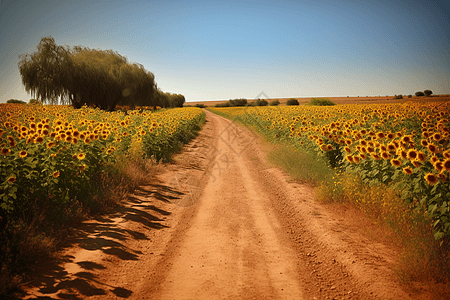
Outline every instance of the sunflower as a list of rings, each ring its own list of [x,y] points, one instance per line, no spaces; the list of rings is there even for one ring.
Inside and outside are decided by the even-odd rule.
[[[427,147],[429,144],[427,140],[423,139],[421,140],[421,144],[423,147]]]
[[[376,136],[378,139],[383,139],[385,136],[386,135],[382,132],[378,132],[377,131]]]
[[[8,148],[2,148],[0,153],[3,155],[7,155],[10,154],[11,150]]]
[[[443,163],[439,161],[437,161],[433,164],[434,166],[434,167],[438,172],[442,172],[442,171],[444,168]]]
[[[360,160],[360,157],[359,156],[355,156],[354,155],[353,160],[356,164],[359,164]]]
[[[35,138],[34,143],[42,143],[44,140],[42,136],[39,136]]]
[[[354,163],[353,156],[351,155],[347,155],[346,158],[348,162],[353,163]]]
[[[411,143],[412,141],[411,137],[410,135],[407,135],[403,136],[401,140],[403,141],[401,142],[407,143]]]
[[[60,176],[60,172],[59,171],[55,171],[52,176],[55,178],[59,177]]]
[[[345,152],[347,153],[351,153],[351,149],[348,147],[344,147]]]
[[[328,151],[332,151],[333,150],[333,146],[331,144],[327,144],[326,146],[326,150]]]
[[[426,159],[426,154],[424,152],[420,151],[418,151],[417,154],[417,160],[421,162],[425,161]]]
[[[91,141],[87,136],[84,140],[85,145],[86,144],[89,144]]]
[[[84,171],[86,169],[86,165],[84,163],[83,165],[79,167],[80,172],[81,171]]]
[[[406,174],[410,175],[414,172],[413,171],[410,167],[405,167],[404,169],[403,167],[403,172]]]
[[[432,153],[437,153],[439,150],[437,146],[431,143],[427,145],[427,149]]]
[[[442,153],[445,158],[450,158],[450,149],[446,150]]]
[[[9,177],[7,181],[10,183],[14,183],[16,181],[16,177],[12,176],[10,177]]]
[[[390,152],[394,152],[397,148],[397,146],[393,143],[389,143],[387,146],[387,150]]]
[[[409,151],[408,149],[407,156],[407,157],[409,160],[413,160],[417,158],[418,154],[416,150],[414,149],[410,149]]]
[[[439,179],[437,175],[431,173],[427,173],[424,177],[428,184],[433,185],[435,185],[438,181]]]
[[[442,164],[443,164],[443,168],[447,171],[450,172],[450,158],[448,158],[444,160]]]
[[[19,157],[24,158],[26,157],[28,153],[24,150],[23,150],[19,153]]]
[[[367,158],[366,154],[362,153],[360,153],[359,156],[361,159],[366,159]]]
[[[79,160],[83,160],[86,156],[84,153],[79,153],[77,156],[77,157]]]
[[[384,160],[388,160],[390,157],[390,156],[389,152],[383,151],[379,154],[381,154],[381,156]]]
[[[442,139],[442,135],[439,133],[434,133],[432,137],[434,139],[432,140],[439,141]]]
[[[402,163],[401,162],[399,159],[393,158],[395,159],[391,159],[391,161],[390,161],[392,165],[392,166],[397,167],[401,166]]]

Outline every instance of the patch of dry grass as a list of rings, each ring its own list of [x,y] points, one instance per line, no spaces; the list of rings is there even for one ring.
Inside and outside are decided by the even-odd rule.
[[[444,241],[442,245],[434,239],[430,220],[425,217],[423,212],[415,210],[399,196],[397,191],[380,184],[371,186],[362,182],[356,176],[345,174],[336,174],[332,182],[324,182],[317,188],[317,198],[323,202],[332,202],[353,205],[375,220],[379,224],[389,229],[390,240],[402,250],[394,269],[401,279],[405,282],[431,282],[445,284],[450,284],[450,253],[448,241]]]

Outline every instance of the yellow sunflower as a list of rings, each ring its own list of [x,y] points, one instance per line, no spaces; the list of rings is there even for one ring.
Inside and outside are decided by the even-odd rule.
[[[413,160],[417,158],[418,154],[416,150],[414,149],[410,149],[409,151],[408,149],[407,156],[407,157],[409,160]]]
[[[2,148],[0,153],[3,155],[7,155],[11,153],[11,150],[8,148]]]
[[[435,185],[438,181],[438,176],[434,174],[430,173],[427,173],[424,177],[428,184],[433,185]]]
[[[444,169],[448,172],[450,172],[450,158],[448,158],[444,160],[442,164]]]
[[[401,162],[399,159],[393,158],[395,159],[391,159],[391,161],[390,161],[393,166],[397,167],[401,166],[402,163]]]
[[[410,167],[405,167],[404,169],[403,167],[403,172],[406,174],[410,175],[414,172],[413,171]]]

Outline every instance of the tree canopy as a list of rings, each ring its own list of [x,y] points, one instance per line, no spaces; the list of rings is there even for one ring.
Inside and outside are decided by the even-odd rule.
[[[112,50],[98,50],[80,46],[71,48],[57,45],[52,37],[43,37],[37,47],[37,51],[32,54],[20,55],[19,69],[26,91],[43,103],[55,104],[61,102],[65,104],[71,104],[75,107],[80,107],[84,104],[91,105],[110,110],[114,109],[116,105],[139,106],[152,106],[171,107],[182,106],[185,100],[183,95],[166,93],[162,92],[157,86],[154,74],[148,71],[140,64],[128,62],[127,58]]]

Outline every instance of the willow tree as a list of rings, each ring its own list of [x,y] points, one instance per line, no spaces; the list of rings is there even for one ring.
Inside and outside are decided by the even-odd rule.
[[[118,104],[133,106],[138,105],[154,106],[159,105],[157,89],[153,73],[147,71],[141,64],[130,64],[125,57],[112,50],[95,50],[84,47],[77,46],[72,49],[56,45],[54,39],[50,37],[42,38],[38,46],[38,51],[30,55],[22,55],[19,64],[20,73],[27,92],[30,92],[43,103],[57,103],[60,98],[64,104],[71,103],[75,108],[85,104],[111,110]]]
[[[37,47],[38,51],[30,55],[21,55],[19,63],[19,71],[22,77],[22,81],[27,92],[32,94],[32,97],[37,99],[44,103],[49,103],[54,104],[58,103],[60,99],[65,104],[69,103],[69,92],[66,87],[70,85],[71,76],[70,71],[73,67],[69,49],[62,46],[56,45],[54,39],[50,37],[41,38],[41,40]]]

